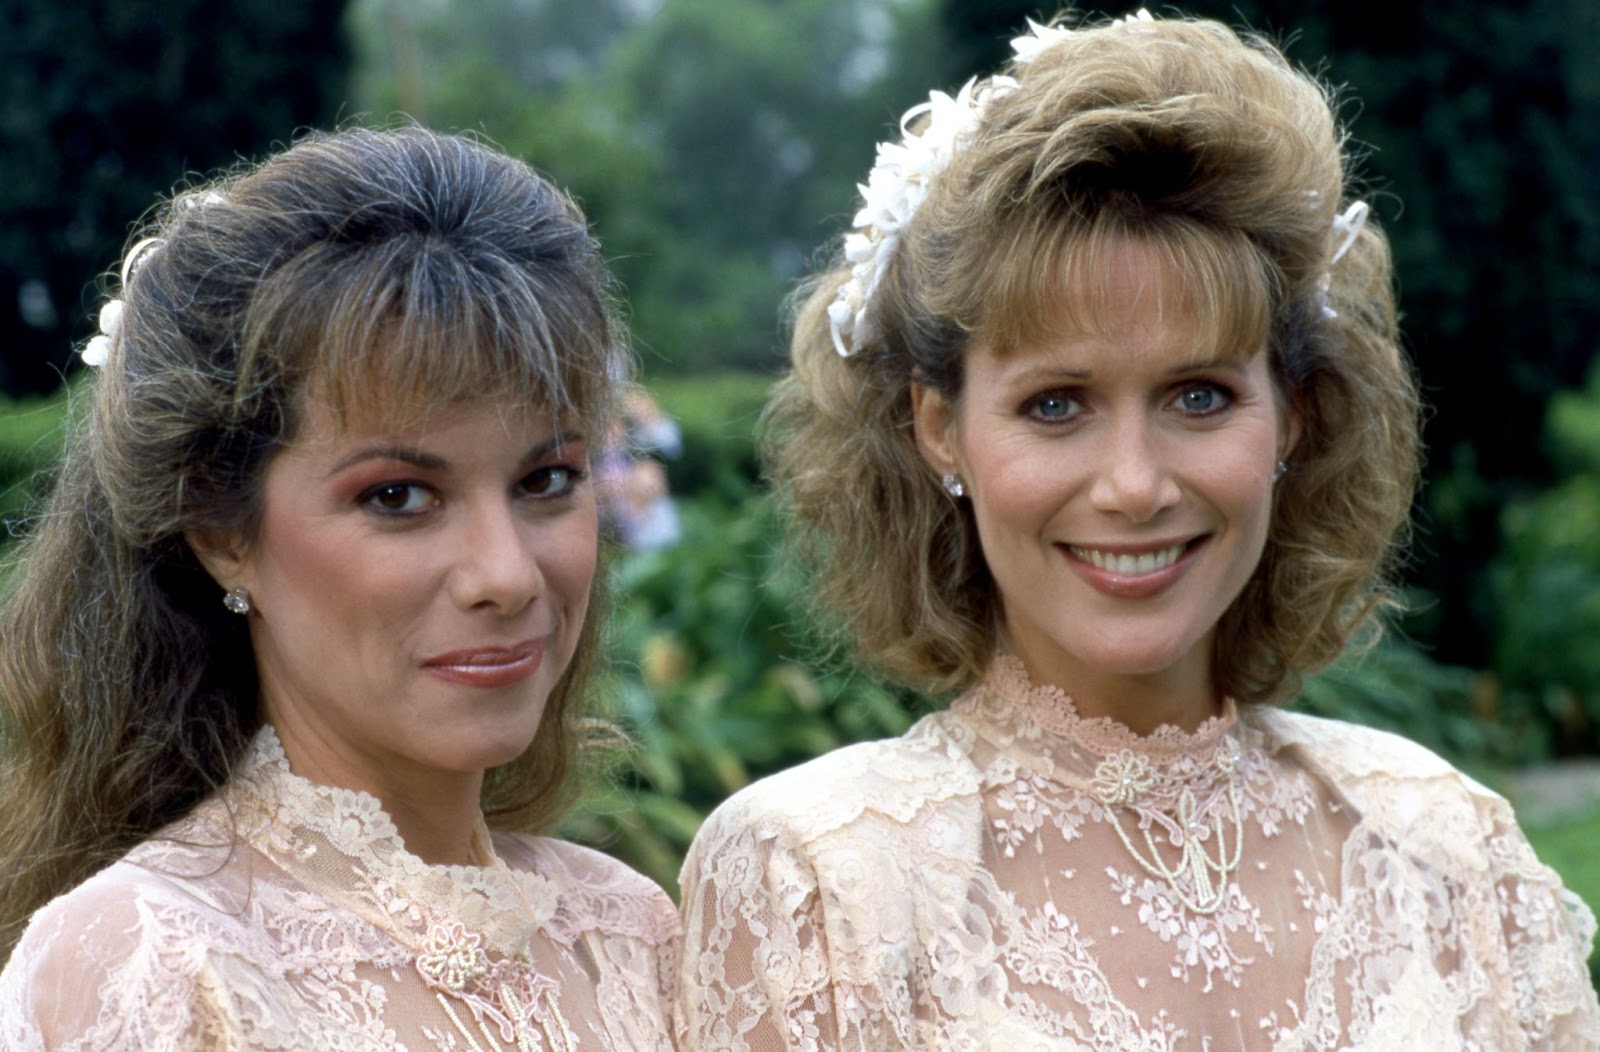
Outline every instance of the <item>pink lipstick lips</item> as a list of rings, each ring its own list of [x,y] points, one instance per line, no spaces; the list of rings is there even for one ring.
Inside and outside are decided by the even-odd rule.
[[[1145,547],[1140,549],[1112,549],[1072,545],[1058,546],[1074,570],[1092,587],[1103,594],[1118,598],[1148,598],[1164,591],[1184,574],[1207,538],[1201,537],[1190,541]]]
[[[525,641],[508,647],[481,647],[458,650],[433,656],[423,662],[422,667],[429,674],[446,681],[474,687],[489,688],[508,686],[529,677],[538,669],[544,654],[544,643],[542,639]]]

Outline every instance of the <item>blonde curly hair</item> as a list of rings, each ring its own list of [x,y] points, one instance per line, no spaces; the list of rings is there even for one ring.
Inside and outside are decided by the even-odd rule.
[[[1000,642],[999,603],[967,505],[950,500],[919,452],[913,431],[912,385],[925,383],[953,403],[961,396],[965,354],[979,344],[1004,352],[1060,325],[1063,288],[1096,271],[1117,242],[1131,237],[1156,246],[1186,279],[1215,347],[1268,347],[1272,376],[1304,429],[1276,495],[1261,563],[1217,628],[1215,666],[1219,689],[1243,702],[1279,701],[1295,692],[1301,676],[1333,660],[1394,596],[1389,587],[1420,469],[1419,406],[1415,384],[1399,346],[1388,241],[1372,223],[1362,228],[1340,258],[1332,223],[1348,193],[1346,145],[1327,90],[1268,42],[1208,20],[1164,19],[1081,27],[1004,70],[1018,85],[994,98],[945,170],[933,178],[872,298],[872,329],[847,358],[835,352],[828,310],[852,271],[842,255],[797,292],[789,374],[780,381],[764,418],[763,443],[775,491],[790,511],[790,545],[813,573],[815,601],[846,647],[893,681],[937,695],[962,690],[982,676]]]

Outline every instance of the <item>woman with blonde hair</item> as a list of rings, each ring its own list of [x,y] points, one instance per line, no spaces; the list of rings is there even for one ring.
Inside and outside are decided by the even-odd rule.
[[[263,163],[176,196],[123,260],[120,285],[84,355],[95,366],[49,502],[24,546],[0,616],[0,955],[0,1046],[9,1049],[667,1049],[664,1003],[677,928],[670,900],[651,882],[596,852],[540,836],[566,803],[600,631],[590,607],[599,533],[587,451],[607,430],[631,362],[601,256],[576,205],[527,166],[473,141],[410,128],[311,135]]]
[[[679,1038],[690,1046],[724,1049],[1507,1049],[1600,1047],[1600,1014],[1585,966],[1594,917],[1533,854],[1504,802],[1419,747],[1387,734],[1274,708],[1392,602],[1385,585],[1418,476],[1418,399],[1399,347],[1387,241],[1351,194],[1341,136],[1325,90],[1268,44],[1215,23],[1139,15],[1098,25],[1030,27],[1008,69],[908,113],[902,141],[882,145],[841,260],[804,290],[792,343],[792,367],[769,407],[771,467],[825,612],[859,656],[895,683],[956,700],[898,739],[846,748],[742,791],[707,820],[685,864]]]

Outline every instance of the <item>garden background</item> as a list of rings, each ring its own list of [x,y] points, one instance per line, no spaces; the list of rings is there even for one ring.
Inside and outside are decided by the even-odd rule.
[[[303,128],[410,116],[440,130],[475,130],[549,173],[582,200],[624,284],[647,385],[684,429],[685,453],[667,465],[685,528],[677,547],[614,560],[614,655],[605,702],[635,740],[565,830],[623,856],[672,888],[680,855],[705,812],[745,782],[848,741],[900,732],[928,703],[878,685],[826,654],[806,632],[801,585],[776,556],[780,524],[763,492],[751,435],[767,388],[782,363],[781,300],[796,278],[845,228],[877,141],[905,108],[998,63],[1023,20],[1055,10],[1032,0],[160,0],[0,0],[0,513],[13,533],[27,528],[31,497],[47,482],[103,282],[138,216],[184,175],[259,156]],[[1539,850],[1592,905],[1600,901],[1600,448],[1600,8],[1593,0],[1441,0],[1423,5],[1360,0],[1197,0],[1183,9],[1260,29],[1339,89],[1370,199],[1396,250],[1406,338],[1429,401],[1427,484],[1416,506],[1417,546],[1406,576],[1412,609],[1378,649],[1309,682],[1301,706],[1400,731],[1437,749],[1516,800]]]

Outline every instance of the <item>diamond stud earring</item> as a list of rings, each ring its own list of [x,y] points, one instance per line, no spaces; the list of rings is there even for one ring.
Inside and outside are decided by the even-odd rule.
[[[943,488],[951,497],[959,499],[965,496],[965,485],[955,473],[947,473],[942,478],[941,483]]]
[[[225,608],[230,612],[237,615],[246,615],[252,610],[247,590],[241,587],[237,587],[229,590],[224,596],[222,601]]]

